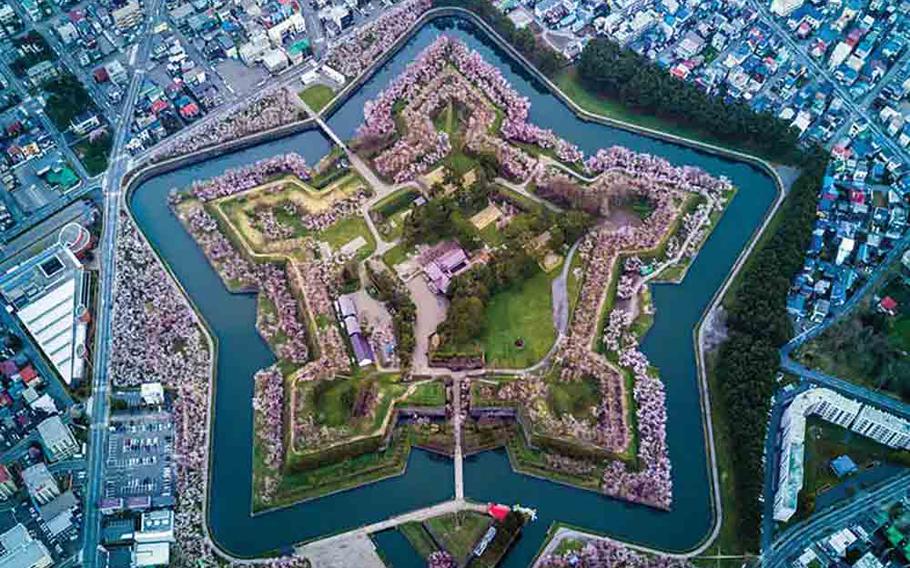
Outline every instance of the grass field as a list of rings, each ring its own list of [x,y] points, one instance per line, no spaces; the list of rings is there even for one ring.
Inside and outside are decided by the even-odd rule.
[[[600,399],[600,388],[596,378],[589,376],[582,380],[573,382],[555,381],[550,384],[548,400],[549,406],[558,417],[568,413],[578,419],[588,419],[592,417],[591,408],[597,406]]]
[[[319,112],[330,102],[334,95],[334,91],[328,86],[320,84],[316,84],[308,87],[299,93],[300,98],[315,112]]]
[[[487,516],[472,512],[460,512],[432,518],[426,521],[425,525],[445,549],[453,555],[457,560],[462,561],[471,553],[475,544],[483,535],[491,523],[491,519]]]
[[[870,439],[846,429],[816,418],[811,418],[807,421],[804,472],[804,486],[800,496],[800,508],[793,519],[807,518],[811,514],[816,496],[840,482],[829,466],[832,459],[842,455],[848,455],[861,470],[872,465],[876,462],[897,462],[906,465],[910,462],[910,455],[899,451],[890,449]],[[808,505],[808,511],[802,508]]]
[[[392,476],[399,475],[404,472],[411,446],[407,436],[402,435],[391,444],[386,450],[362,454],[333,464],[306,471],[286,474],[282,477],[274,502],[269,506],[280,506],[377,481]],[[255,502],[253,510],[257,510]]]
[[[320,240],[325,241],[332,247],[333,251],[337,251],[346,244],[359,236],[363,237],[367,244],[359,249],[356,256],[360,260],[366,259],[375,250],[376,244],[374,239],[364,219],[358,216],[341,220],[337,222],[320,232],[316,237]]]
[[[347,423],[351,415],[351,407],[357,391],[357,385],[354,380],[340,380],[322,381],[316,384],[313,390],[313,405],[315,409],[317,423],[333,427],[338,427]]]
[[[539,270],[533,277],[523,282],[493,296],[489,301],[486,312],[486,327],[482,341],[488,366],[504,368],[522,368],[530,366],[542,359],[554,343],[556,336],[556,331],[552,320],[551,291],[551,276]],[[518,339],[523,340],[523,346],[519,347],[515,344]]]
[[[415,392],[406,398],[402,404],[416,406],[441,406],[445,404],[445,392],[443,384],[438,380],[417,385]]]
[[[384,239],[391,241],[396,241],[401,237],[405,219],[409,213],[414,200],[422,194],[415,188],[403,188],[387,196],[374,205],[371,209],[371,215]]]
[[[389,268],[394,269],[394,266],[403,262],[407,259],[409,252],[405,247],[399,244],[390,249],[383,254],[383,260]]]

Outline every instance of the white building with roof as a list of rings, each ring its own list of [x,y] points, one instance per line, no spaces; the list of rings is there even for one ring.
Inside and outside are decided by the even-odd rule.
[[[172,542],[175,540],[174,531],[174,514],[172,510],[168,509],[161,509],[143,513],[141,518],[140,531],[135,533],[134,538],[136,542]]]
[[[79,447],[76,440],[68,426],[64,424],[59,415],[55,415],[48,418],[39,423],[37,428],[43,444],[53,461],[63,460],[68,458],[77,453]]]
[[[776,15],[782,17],[786,17],[793,12],[802,6],[805,0],[772,0],[770,11]]]
[[[29,494],[38,505],[43,505],[48,503],[60,494],[59,486],[45,463],[40,462],[23,470],[21,475]]]
[[[132,565],[137,568],[161,566],[168,566],[170,558],[169,554],[170,546],[168,542],[138,543],[134,544],[132,555]]]
[[[32,538],[25,526],[20,523],[0,535],[0,568],[45,568],[53,565],[53,560],[44,544],[40,541]]]
[[[788,521],[797,510],[798,496],[804,481],[804,459],[806,420],[810,416],[815,415],[827,421],[847,428],[859,414],[862,404],[828,389],[814,388],[797,395],[784,412],[781,421],[782,434],[778,476],[778,485],[774,502],[774,519],[780,521]]]
[[[889,447],[903,449],[910,449],[910,422],[894,415],[871,406],[866,406],[859,414],[852,426],[852,430]]]
[[[89,318],[87,310],[89,289],[86,272],[70,248],[58,242],[32,257],[12,267],[0,276],[0,292],[7,303],[7,311],[16,315],[40,349],[66,384],[71,385],[83,380],[85,373],[86,342]]]
[[[159,406],[164,404],[164,389],[162,383],[158,382],[149,382],[140,385],[140,394],[143,404],[150,406]]]

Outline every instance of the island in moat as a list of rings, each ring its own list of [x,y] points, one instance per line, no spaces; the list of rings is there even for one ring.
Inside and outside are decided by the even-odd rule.
[[[586,157],[574,144],[528,122],[529,104],[496,69],[458,39],[440,36],[364,109],[364,120],[352,141],[339,143],[312,167],[298,154],[276,155],[171,192],[168,204],[232,293],[257,293],[256,328],[274,352],[277,363],[256,373],[254,380],[253,514],[402,474],[412,445],[454,457],[505,445],[515,470],[659,509],[672,508],[671,466],[667,452],[665,395],[659,372],[637,347],[654,317],[648,282],[678,282],[735,193],[729,180],[615,146]],[[456,501],[464,498],[456,463]]]

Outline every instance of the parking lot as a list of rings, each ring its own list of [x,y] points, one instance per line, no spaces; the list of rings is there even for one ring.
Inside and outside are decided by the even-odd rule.
[[[104,485],[104,498],[125,500],[149,498],[152,506],[165,506],[173,503],[174,465],[172,460],[173,442],[173,427],[171,414],[164,411],[143,411],[112,416],[108,444]]]

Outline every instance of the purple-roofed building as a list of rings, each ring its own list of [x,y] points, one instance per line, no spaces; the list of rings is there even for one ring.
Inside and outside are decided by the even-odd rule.
[[[356,361],[359,366],[364,367],[373,364],[374,360],[374,355],[368,342],[361,333],[358,332],[351,335],[350,338]]]

